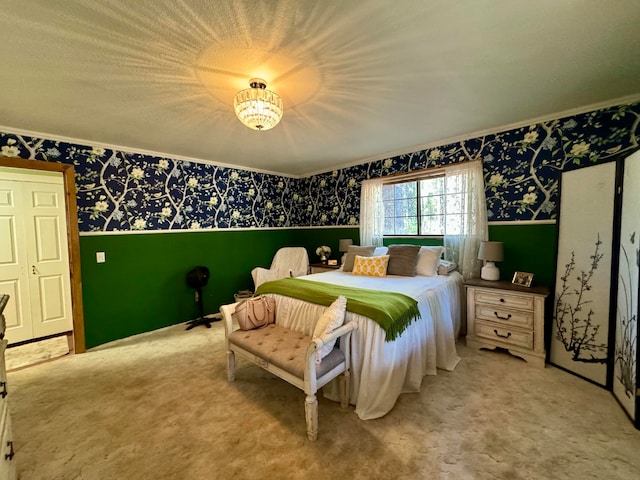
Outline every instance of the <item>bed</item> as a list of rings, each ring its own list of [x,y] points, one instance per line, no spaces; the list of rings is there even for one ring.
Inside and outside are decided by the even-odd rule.
[[[344,322],[355,322],[357,327],[351,337],[351,373],[349,389],[349,399],[359,417],[364,420],[382,417],[392,409],[400,393],[419,391],[423,377],[427,375],[436,375],[437,369],[452,371],[460,360],[456,352],[455,341],[461,327],[463,282],[461,276],[456,270],[447,275],[428,276],[404,276],[390,275],[383,278],[356,275],[339,270],[297,277],[306,280],[367,289],[402,293],[416,300],[421,318],[414,321],[394,340],[386,342],[385,331],[376,323],[363,315],[347,312]],[[276,300],[277,324],[311,336],[316,322],[327,307],[279,294],[266,293]],[[339,401],[338,387],[334,382],[324,387],[322,395],[332,400]]]

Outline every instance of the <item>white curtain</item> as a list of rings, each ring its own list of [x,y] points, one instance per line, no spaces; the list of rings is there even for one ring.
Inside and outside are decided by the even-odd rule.
[[[479,277],[482,264],[477,258],[480,242],[488,240],[487,214],[482,165],[481,161],[473,161],[456,164],[445,168],[445,189],[447,196],[445,236],[444,235],[445,259],[458,263],[458,268],[465,280],[474,277]]]
[[[360,217],[360,245],[368,245],[383,246],[384,217],[384,208],[382,200],[382,191],[383,181],[381,178],[362,181],[361,194]]]

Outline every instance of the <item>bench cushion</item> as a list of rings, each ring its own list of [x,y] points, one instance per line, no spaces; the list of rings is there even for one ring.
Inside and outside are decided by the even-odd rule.
[[[246,331],[236,330],[229,335],[229,342],[242,348],[265,360],[269,363],[281,368],[298,378],[303,379],[307,347],[311,342],[311,337],[275,324],[270,324],[264,328]],[[317,379],[345,361],[344,353],[338,348],[334,348],[331,353],[323,358],[319,365],[314,362]]]

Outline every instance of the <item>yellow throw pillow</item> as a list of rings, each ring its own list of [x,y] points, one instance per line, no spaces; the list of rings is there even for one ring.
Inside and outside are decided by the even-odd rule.
[[[371,276],[378,277],[386,277],[387,273],[387,268],[389,260],[389,255],[366,257],[356,255],[355,258],[354,265],[352,273],[355,275]]]

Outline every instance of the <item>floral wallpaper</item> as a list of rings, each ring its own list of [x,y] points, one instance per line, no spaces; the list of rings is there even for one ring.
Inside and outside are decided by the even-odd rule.
[[[205,164],[124,152],[96,147],[76,145],[63,142],[0,133],[0,155],[74,164],[76,175],[79,227],[81,232],[100,231],[165,230],[249,227],[284,227],[293,225],[291,215],[297,196],[292,193],[292,184],[296,185],[296,179]]]
[[[468,160],[482,159],[489,221],[553,220],[557,217],[558,183],[562,171],[597,163],[640,146],[640,102],[629,105],[623,105],[532,125],[381,160],[335,172],[331,176],[344,179],[336,189],[344,194],[346,199],[343,203],[347,208],[337,224],[346,224],[351,217],[358,218],[359,202],[359,184],[364,179],[440,166]],[[327,178],[321,176],[304,180],[311,185],[320,185],[323,180],[333,187]],[[339,202],[330,197],[323,200],[323,212],[331,211],[331,206]],[[322,224],[322,215],[303,219],[306,224]]]
[[[600,110],[546,122],[341,169],[300,179],[90,146],[0,132],[0,155],[74,164],[76,173],[79,226],[81,232],[102,231],[168,230],[255,227],[330,226],[358,225],[361,180],[482,158],[484,169],[489,221],[548,220],[556,218],[558,181],[561,171],[598,162],[638,146],[640,134],[640,102]]]

